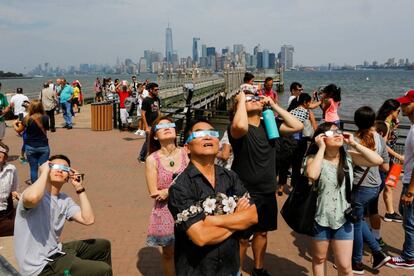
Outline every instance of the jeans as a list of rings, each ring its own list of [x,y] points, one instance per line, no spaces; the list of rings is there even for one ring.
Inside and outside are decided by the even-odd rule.
[[[403,226],[405,234],[405,238],[403,246],[402,254],[401,255],[404,259],[409,260],[409,261],[414,260],[414,207],[414,203],[408,206],[400,204],[400,211],[403,216]],[[406,193],[408,188],[408,184],[406,182],[403,187],[402,194],[402,195]]]
[[[75,241],[62,244],[62,251],[66,253],[65,255],[57,257],[55,260],[48,263],[39,275],[45,276],[46,275],[64,275],[64,270],[69,268],[71,275],[97,275],[108,276],[112,275],[111,258],[111,249],[109,240],[99,239],[89,239],[91,240]]]
[[[72,115],[71,108],[72,110],[71,103],[69,102],[63,102],[65,103],[61,103],[61,105],[63,112],[63,116],[67,127],[68,126],[72,126]]]
[[[363,248],[363,244],[365,240],[373,253],[381,252],[381,248],[369,228],[364,218],[364,210],[369,204],[369,203],[377,198],[381,186],[375,187],[367,187],[361,186],[353,191],[353,197],[354,215],[358,216],[358,221],[354,225],[354,241],[352,262],[355,263],[353,264],[362,262]]]
[[[50,150],[49,146],[39,147],[32,147],[28,145],[25,145],[25,150],[27,158],[30,168],[30,172],[31,182],[33,183],[37,180],[38,176],[38,170],[39,166],[46,162],[48,159],[50,154]]]
[[[147,140],[149,139],[149,135],[147,134],[146,133],[146,137],[141,149],[139,156],[140,161],[141,160],[145,160],[146,159],[148,148],[147,150],[148,144]]]

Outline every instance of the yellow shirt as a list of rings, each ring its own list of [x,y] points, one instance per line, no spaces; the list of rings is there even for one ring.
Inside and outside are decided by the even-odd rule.
[[[73,90],[73,98],[79,98],[80,93],[80,89],[78,87],[74,87]]]

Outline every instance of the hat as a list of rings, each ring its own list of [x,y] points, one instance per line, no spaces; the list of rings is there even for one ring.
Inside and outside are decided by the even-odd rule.
[[[73,85],[77,85],[79,83],[77,81],[73,81],[72,84]]]
[[[23,93],[23,89],[21,88],[17,88],[16,91],[18,93]]]
[[[414,90],[410,90],[406,92],[405,96],[395,99],[401,104],[408,104],[412,102],[414,102]]]

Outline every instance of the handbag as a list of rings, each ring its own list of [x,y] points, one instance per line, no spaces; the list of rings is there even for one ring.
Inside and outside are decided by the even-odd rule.
[[[281,214],[284,219],[291,229],[298,233],[303,234],[310,236],[314,236],[314,227],[315,221],[314,219],[316,211],[316,206],[318,194],[318,187],[319,179],[313,184],[309,186],[309,179],[303,173],[300,177],[299,182],[295,186],[283,206],[281,210]]]

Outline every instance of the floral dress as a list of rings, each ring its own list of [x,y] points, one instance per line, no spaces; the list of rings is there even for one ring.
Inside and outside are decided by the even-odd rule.
[[[166,246],[172,244],[174,240],[174,220],[168,208],[168,199],[163,201],[155,201],[154,206],[151,211],[149,224],[148,228],[147,243],[148,246]],[[186,160],[186,153],[184,149],[180,149],[181,161],[180,166],[178,170],[174,172],[167,169],[162,165],[158,152],[154,152],[154,157],[156,161],[158,174],[157,177],[157,189],[162,190],[170,187],[172,183],[173,177],[181,173],[186,168],[188,164]]]

